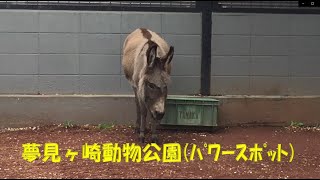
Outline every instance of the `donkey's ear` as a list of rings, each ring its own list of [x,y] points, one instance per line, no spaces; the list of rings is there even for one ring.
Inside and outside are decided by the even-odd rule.
[[[150,45],[147,51],[147,63],[149,68],[152,68],[154,66],[157,53],[157,45],[155,44],[151,44],[153,45]]]
[[[166,58],[166,62],[168,65],[171,61],[173,57],[174,53],[174,47],[172,46],[171,45],[168,53],[167,53]]]

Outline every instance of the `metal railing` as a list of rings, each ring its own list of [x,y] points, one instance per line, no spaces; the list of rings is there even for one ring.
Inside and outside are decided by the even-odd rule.
[[[199,8],[196,8],[197,1],[0,1],[0,9],[26,9],[49,10],[87,10],[110,11],[139,11],[160,12],[158,11],[165,12],[200,12]]]
[[[203,2],[201,1],[0,1],[0,9],[37,9],[70,10],[104,10],[127,11],[153,11],[192,12],[200,12],[203,8],[210,9],[214,12],[244,12],[267,13],[302,13],[319,14],[320,7],[303,7],[299,6],[299,1],[208,1],[211,6],[207,7],[203,7],[197,6]]]
[[[29,6],[36,6],[34,5],[41,6],[90,6],[111,7],[162,7],[183,8],[195,8],[196,6],[196,1],[0,1],[1,6],[2,5],[6,5],[10,6],[14,5]]]
[[[271,9],[278,8],[284,9],[299,8],[299,4],[298,1],[218,1],[218,7],[223,8],[267,8]]]
[[[234,12],[251,12],[260,13],[258,12],[265,13],[274,13],[272,12],[281,13],[308,13],[312,14],[314,13],[318,14],[320,10],[320,7],[314,6],[315,7],[309,6],[301,6],[301,4],[297,1],[214,1],[212,5],[213,11]]]

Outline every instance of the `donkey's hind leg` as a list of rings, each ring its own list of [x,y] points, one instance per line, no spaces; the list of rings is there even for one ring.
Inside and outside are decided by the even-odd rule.
[[[134,86],[133,88],[135,95],[136,111],[136,115],[137,115],[136,119],[135,132],[138,133],[140,132],[141,116],[141,114],[139,102],[137,95],[137,90]]]

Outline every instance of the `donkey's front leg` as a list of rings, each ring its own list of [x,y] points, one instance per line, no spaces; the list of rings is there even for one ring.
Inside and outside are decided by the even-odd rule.
[[[152,140],[151,138],[152,142],[153,143],[159,144],[157,143],[159,143],[157,129],[156,130],[158,123],[157,123],[158,121],[152,118],[151,123],[151,124]]]
[[[141,143],[144,143],[145,139],[145,135],[146,121],[147,113],[147,109],[145,105],[146,104],[140,103],[140,107],[141,119],[140,129],[139,140]]]

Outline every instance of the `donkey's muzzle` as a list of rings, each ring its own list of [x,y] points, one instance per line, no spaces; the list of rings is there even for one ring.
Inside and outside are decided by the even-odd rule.
[[[157,112],[156,110],[155,114],[155,118],[158,120],[161,120],[163,117],[165,113],[163,112]]]

